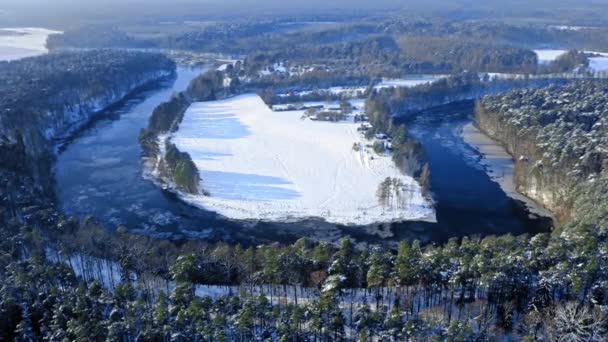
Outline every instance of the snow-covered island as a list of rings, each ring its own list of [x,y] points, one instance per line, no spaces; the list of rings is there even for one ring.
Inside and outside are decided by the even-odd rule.
[[[201,187],[208,195],[180,194],[185,201],[232,219],[275,221],[295,221],[316,217],[338,224],[365,225],[374,223],[413,220],[436,221],[433,207],[414,178],[404,174],[396,167],[389,154],[377,154],[372,147],[373,141],[367,140],[352,116],[340,122],[319,121],[306,116],[304,110],[284,111],[272,111],[256,94],[246,94],[217,101],[195,102],[188,108],[178,130],[172,134],[171,140],[180,150],[189,154],[199,170],[201,178]]]

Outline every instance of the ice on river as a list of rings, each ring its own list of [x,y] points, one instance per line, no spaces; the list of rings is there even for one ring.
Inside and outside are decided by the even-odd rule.
[[[379,222],[410,220],[435,221],[435,215],[432,206],[423,196],[419,185],[413,178],[402,174],[395,166],[390,156],[378,156],[365,144],[371,144],[357,130],[358,125],[351,121],[334,123],[302,119],[303,111],[272,112],[255,93],[219,101],[195,103],[188,109],[179,130],[171,138],[181,151],[189,152],[200,171],[203,187],[211,196],[181,196],[188,202],[232,219],[258,219],[268,221],[295,221],[311,217],[320,217],[331,223],[364,225]],[[379,184],[388,177],[401,179],[404,185],[397,204],[381,206],[376,195]],[[355,141],[364,146],[358,152],[353,149]]]

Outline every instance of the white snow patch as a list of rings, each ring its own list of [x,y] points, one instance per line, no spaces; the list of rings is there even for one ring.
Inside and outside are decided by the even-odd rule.
[[[390,156],[378,156],[366,145],[371,144],[356,130],[359,125],[352,122],[329,123],[301,119],[304,111],[272,112],[255,93],[219,101],[195,103],[188,109],[179,130],[172,139],[179,149],[190,154],[201,173],[202,186],[211,196],[195,196],[182,194],[184,200],[232,219],[258,219],[268,221],[294,221],[312,217],[320,217],[331,223],[366,225],[379,222],[410,220],[435,221],[435,215],[432,206],[422,194],[419,184],[411,177],[402,174],[395,166]],[[381,207],[376,195],[379,184],[388,177],[401,179],[404,185],[401,204],[391,207]],[[364,147],[357,152],[352,149],[356,141]]]
[[[560,56],[566,53],[567,51],[568,50],[548,49],[543,49],[539,50],[534,50],[538,57],[539,64],[547,64],[553,61],[554,61]]]
[[[442,75],[413,75],[400,79],[393,79],[385,78],[373,87],[377,90],[385,88],[396,87],[414,87],[423,84],[429,84],[437,80],[446,77]],[[306,90],[302,91],[280,94],[276,95],[283,98],[291,95],[304,96],[312,94],[316,92],[328,92],[335,95],[340,95],[353,98],[359,97],[364,94],[368,87],[366,86],[334,86],[329,88],[323,89]]]
[[[30,57],[47,53],[46,42],[49,35],[61,33],[62,32],[39,28],[0,28],[0,61],[7,61]]]
[[[585,52],[590,53],[598,55],[597,57],[590,57],[589,60],[589,68],[597,72],[608,71],[608,53],[601,52],[587,51]]]
[[[414,76],[408,76],[407,78],[399,79],[390,79],[386,78],[382,80],[379,84],[375,86],[375,89],[379,89],[393,87],[414,87],[423,84],[428,84],[445,77],[446,76],[424,75],[418,75]]]
[[[308,108],[318,108],[324,110],[339,110],[342,101],[306,101],[299,103],[290,103],[286,104],[272,105],[272,111],[293,111],[304,110]],[[363,99],[350,99],[346,101],[351,104],[353,110],[352,114],[364,114],[365,100]]]
[[[554,25],[549,27],[559,30],[568,31],[580,31],[580,30],[593,28],[594,27],[578,26],[560,25]]]
[[[589,57],[589,69],[598,72],[604,71],[608,71],[608,53],[603,52],[587,51],[583,51],[586,53],[599,55],[596,57]],[[547,64],[556,60],[560,56],[567,52],[567,50],[533,50],[537,55],[539,59],[539,64]]]

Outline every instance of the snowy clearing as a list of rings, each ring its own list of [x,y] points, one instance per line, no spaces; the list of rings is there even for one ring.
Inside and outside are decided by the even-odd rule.
[[[356,129],[360,126],[351,121],[333,123],[302,119],[304,111],[272,112],[255,93],[219,101],[196,103],[189,108],[179,129],[171,138],[179,149],[189,153],[200,171],[203,187],[211,196],[181,195],[186,201],[233,219],[256,219],[268,221],[296,221],[312,217],[320,217],[331,223],[365,225],[380,222],[411,220],[436,221],[433,207],[423,196],[419,185],[414,179],[401,173],[394,164],[390,156],[378,156],[367,145],[371,144]],[[388,177],[401,179],[403,186],[389,205],[381,206],[376,195],[379,185]],[[352,148],[355,142],[362,143],[358,152]]]
[[[567,51],[568,50],[550,49],[542,49],[540,50],[534,50],[538,57],[539,64],[547,64],[555,60],[560,56],[566,53]]]
[[[342,101],[306,101],[299,103],[292,103],[286,104],[272,105],[272,111],[288,111],[303,110],[309,108],[318,108],[324,110],[339,110]],[[358,114],[360,115],[364,114],[365,100],[363,99],[351,99],[346,101],[351,104],[353,110],[352,114]]]
[[[590,57],[589,60],[589,68],[595,71],[608,71],[608,53],[598,52],[588,51],[586,52],[591,53],[599,55],[598,57]]]
[[[62,32],[49,30],[41,28],[0,28],[0,61],[6,61],[15,60],[47,53],[46,44],[47,37],[52,34],[57,34]]]
[[[600,55],[596,57],[589,57],[589,68],[594,71],[608,71],[608,53],[591,51],[583,51],[586,53]],[[568,50],[533,50],[537,55],[539,59],[539,64],[547,64],[555,60],[560,56],[566,53]]]
[[[445,77],[446,76],[426,75],[413,75],[400,79],[391,79],[385,78],[380,82],[374,86],[375,90],[394,87],[404,87],[406,88],[413,87],[424,84],[429,84],[437,80]],[[335,95],[340,95],[353,98],[363,95],[368,88],[367,86],[335,86],[330,88],[322,89],[306,90],[297,92],[278,94],[276,95],[280,97],[286,97],[291,95],[302,96],[310,95],[316,92],[328,92]]]
[[[394,87],[414,87],[423,84],[428,84],[445,77],[446,76],[422,75],[417,75],[413,76],[408,76],[407,78],[399,79],[383,79],[379,84],[374,87],[376,89],[380,89]]]

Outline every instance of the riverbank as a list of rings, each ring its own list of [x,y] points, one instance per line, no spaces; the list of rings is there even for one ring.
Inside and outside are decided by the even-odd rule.
[[[482,131],[497,140],[516,158],[515,175],[515,184],[519,191],[539,202],[552,211],[561,225],[588,220],[590,216],[601,216],[603,212],[603,205],[606,201],[598,190],[605,186],[606,158],[606,91],[608,82],[595,80],[578,82],[559,87],[548,87],[539,89],[514,91],[500,95],[487,97],[479,101],[476,107],[476,121]],[[585,110],[581,110],[581,103],[586,104]]]
[[[481,155],[480,164],[484,166],[489,177],[500,185],[507,195],[512,198],[523,202],[531,213],[545,217],[553,217],[552,213],[534,200],[518,192],[515,180],[515,162],[513,158],[505,148],[498,141],[494,140],[478,128],[475,124],[472,122],[465,125],[459,133],[464,141],[478,152]]]
[[[0,203],[0,220],[4,219],[44,226],[51,224],[60,218],[54,199],[55,184],[52,171],[61,145],[83,127],[91,122],[106,109],[118,104],[145,85],[171,76],[175,66],[166,56],[112,51],[90,51],[47,55],[0,64],[9,71],[3,72],[5,83],[0,92],[0,103],[4,113],[0,118],[0,135],[4,136],[0,148],[0,193],[4,199]],[[63,77],[69,78],[70,82],[58,81],[57,72]],[[37,77],[37,87],[31,88],[32,77]],[[112,75],[106,76],[108,67],[115,71]]]

